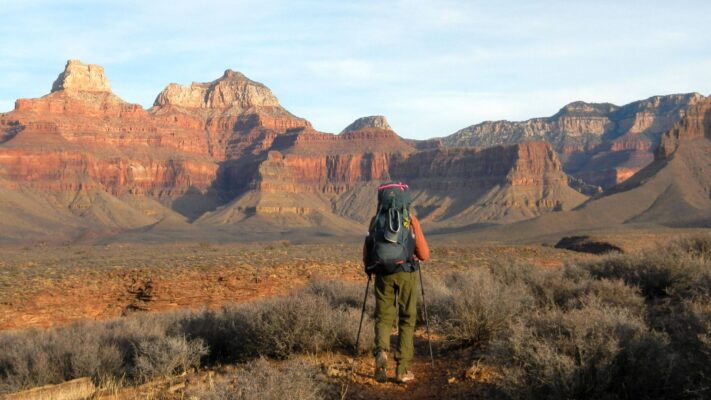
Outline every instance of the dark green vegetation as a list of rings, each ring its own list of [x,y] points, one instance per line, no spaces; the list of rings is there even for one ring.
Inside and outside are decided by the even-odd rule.
[[[459,353],[496,369],[495,387],[502,398],[651,399],[687,399],[708,398],[711,394],[711,236],[675,242],[666,247],[644,253],[610,255],[558,269],[545,269],[516,264],[494,265],[451,274],[441,279],[430,279],[426,287],[434,328],[441,340],[436,345],[440,358]],[[47,331],[17,331],[0,334],[0,393],[89,375],[100,381],[106,377],[125,378],[127,383],[140,382],[189,369],[227,363],[247,363],[244,372],[216,386],[213,398],[253,398],[270,382],[282,382],[268,398],[276,398],[301,388],[304,398],[327,398],[331,392],[317,379],[314,370],[296,365],[294,360],[274,367],[258,358],[287,359],[293,355],[329,351],[346,352],[353,348],[363,286],[348,283],[316,281],[294,295],[223,308],[219,311],[143,314],[105,322],[84,322]],[[361,343],[363,353],[372,342],[372,321],[368,320]]]

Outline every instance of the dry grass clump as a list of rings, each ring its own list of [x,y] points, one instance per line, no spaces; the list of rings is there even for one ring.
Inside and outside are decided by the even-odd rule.
[[[233,375],[219,381],[211,388],[205,388],[193,390],[188,393],[188,397],[194,397],[206,400],[317,400],[332,398],[333,388],[318,377],[319,371],[314,367],[302,361],[290,361],[277,366],[265,359],[261,358],[247,364]]]

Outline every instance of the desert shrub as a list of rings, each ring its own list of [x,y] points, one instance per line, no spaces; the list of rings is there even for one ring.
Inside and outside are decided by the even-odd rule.
[[[247,364],[244,368],[237,371],[234,375],[220,381],[211,389],[197,389],[189,392],[187,396],[208,400],[317,400],[331,397],[332,388],[317,377],[319,371],[312,366],[302,361],[289,361],[281,365],[276,366],[264,359],[260,358]]]
[[[602,305],[624,309],[635,315],[642,316],[645,312],[645,302],[638,288],[627,285],[624,281],[620,280],[600,279],[587,282],[586,287],[585,294],[578,299],[569,303],[575,304],[576,307],[581,307],[593,301],[597,301]]]
[[[707,260],[711,259],[711,235],[700,235],[673,241],[668,247],[667,251],[670,250],[688,254],[694,257],[701,258]]]
[[[530,264],[513,261],[508,262],[499,262],[492,265],[489,269],[493,276],[500,282],[506,285],[525,283],[530,279],[530,276],[538,272],[537,268]]]
[[[321,282],[309,286],[296,294],[286,297],[280,297],[242,305],[224,307],[218,311],[205,310],[199,313],[189,315],[177,322],[176,331],[185,333],[188,338],[202,338],[210,349],[209,360],[214,361],[245,361],[259,356],[279,358],[286,358],[295,353],[339,350],[352,351],[355,345],[360,313],[360,303],[357,309],[347,297],[347,292],[356,293],[357,285],[348,286],[339,282]],[[373,323],[370,314],[365,315],[359,351],[369,351],[373,344]]]
[[[687,398],[708,398],[711,394],[711,303],[707,300],[687,300],[680,302],[666,302],[652,307],[649,313],[650,324],[656,329],[664,332],[671,338],[670,348],[678,357],[678,361],[673,367],[672,384],[679,388],[680,397],[685,393]]]
[[[582,266],[593,276],[597,278],[622,279],[628,284],[637,286],[648,299],[671,297],[678,299],[697,297],[711,298],[711,260],[709,260],[708,241],[700,239],[677,242],[665,248],[650,252],[607,256],[598,261],[590,262]]]
[[[433,298],[429,309],[434,325],[450,345],[457,346],[471,346],[479,348],[486,346],[490,340],[506,331],[512,318],[532,302],[530,296],[524,287],[519,284],[505,285],[495,279],[493,275],[486,270],[481,269],[463,273],[455,273],[446,277]]]
[[[135,364],[137,371],[144,379],[149,380],[156,377],[167,376],[179,372],[187,371],[193,367],[199,367],[201,358],[209,352],[201,339],[197,339],[189,341],[184,337],[151,337],[141,340],[136,344],[135,355]]]
[[[0,393],[13,390],[50,383],[59,383],[66,380],[84,376],[98,376],[125,370],[124,356],[118,343],[112,342],[99,324],[74,324],[61,329],[48,331],[37,330],[10,332],[0,335]]]
[[[301,293],[296,301],[292,298],[278,298],[226,311],[227,315],[226,320],[232,322],[231,328],[233,332],[232,351],[245,357],[265,356],[279,358],[285,358],[295,353],[304,352],[315,352],[338,349],[350,349],[353,344],[358,321],[356,314],[333,309],[326,298],[307,293]]]
[[[362,303],[365,294],[363,285],[358,285],[341,281],[312,280],[306,288],[306,291],[320,297],[324,298],[334,307],[351,307],[361,309]],[[373,303],[372,298],[372,282],[369,292],[369,297],[371,308]]]
[[[567,267],[562,270],[551,270],[535,271],[525,276],[524,281],[525,285],[529,288],[534,297],[537,306],[542,308],[555,307],[569,308],[574,306],[583,295],[587,292],[588,286],[592,279],[589,275],[581,274],[577,268],[571,267]]]
[[[125,377],[136,379],[174,372],[182,368],[199,365],[199,358],[206,350],[199,341],[189,341],[182,337],[166,336],[167,327],[179,314],[162,315],[150,315],[105,322],[88,322],[76,323],[69,326],[46,331],[36,330],[4,333],[0,335],[0,393],[51,383],[56,383],[84,376],[97,378],[106,376]]]
[[[540,271],[530,274],[526,280],[526,284],[533,294],[539,308],[559,308],[566,309],[580,308],[593,299],[605,305],[624,308],[640,315],[644,313],[644,299],[637,288],[627,285],[624,281],[617,279],[595,279],[587,272],[575,266],[568,266],[562,270]]]
[[[673,357],[668,353],[666,336],[649,330],[642,318],[622,308],[605,306],[598,301],[590,300],[584,306],[567,310],[557,307],[537,310],[525,318],[519,318],[512,328],[509,336],[493,342],[491,353],[502,367],[501,387],[511,398],[591,398],[647,398],[665,393],[668,389],[665,385]]]
[[[360,309],[353,306],[346,294],[357,290],[340,283],[320,283],[290,296],[226,307],[219,311],[179,312],[140,314],[125,318],[100,322],[84,322],[49,330],[34,330],[0,333],[0,394],[28,387],[60,382],[83,376],[92,376],[98,381],[105,377],[124,378],[130,383],[183,371],[202,364],[250,360],[262,356],[286,358],[295,353],[340,350],[352,351],[359,322]],[[368,351],[373,345],[373,320],[368,316],[364,321],[359,351]]]

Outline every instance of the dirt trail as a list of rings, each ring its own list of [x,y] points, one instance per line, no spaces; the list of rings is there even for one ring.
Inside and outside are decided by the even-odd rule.
[[[494,375],[490,369],[483,365],[472,367],[475,363],[473,355],[469,350],[439,352],[436,350],[442,346],[435,341],[434,367],[430,360],[425,331],[421,328],[417,328],[415,340],[415,356],[410,367],[416,378],[412,383],[400,384],[394,381],[395,361],[390,357],[388,372],[389,380],[384,383],[377,382],[373,377],[375,363],[373,357],[367,354],[356,358],[353,362],[351,371],[351,359],[345,359],[340,362],[331,362],[331,365],[336,365],[340,374],[340,382],[345,392],[344,398],[357,400],[362,399],[385,400],[405,398],[417,400],[422,399],[494,399],[492,380]],[[396,335],[392,336],[394,350]]]
[[[434,369],[427,358],[420,358],[413,360],[411,368],[416,377],[415,381],[405,384],[396,383],[392,377],[387,383],[379,383],[373,379],[374,361],[371,356],[367,358],[360,358],[355,361],[355,373],[347,378],[345,398],[350,399],[365,399],[384,400],[404,398],[411,399],[454,399],[458,398],[477,399],[491,398],[488,394],[490,390],[490,383],[484,381],[470,380],[464,376],[470,364],[462,360],[456,360],[449,358],[435,360]],[[395,367],[393,363],[390,369],[392,375]]]

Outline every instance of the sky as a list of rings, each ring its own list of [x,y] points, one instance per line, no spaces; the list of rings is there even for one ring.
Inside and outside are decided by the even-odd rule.
[[[609,102],[619,105],[654,95],[693,92],[711,95],[711,1],[434,1],[382,1],[241,0],[225,1],[141,0],[101,1],[1,0],[0,15],[0,112],[12,110],[15,99],[45,96],[69,58],[103,66],[116,95],[149,108],[160,91],[169,83],[211,82],[230,67],[269,87],[288,111],[310,120],[317,130],[336,133],[360,116],[385,115],[400,136],[421,139],[443,136],[484,120],[519,120],[552,115],[570,101]]]

